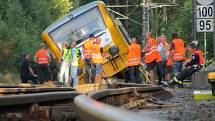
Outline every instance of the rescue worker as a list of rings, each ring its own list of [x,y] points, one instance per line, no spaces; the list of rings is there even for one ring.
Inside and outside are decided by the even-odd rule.
[[[172,80],[168,82],[168,85],[178,84],[182,84],[182,81],[186,78],[192,75],[193,73],[198,71],[201,70],[204,64],[204,58],[202,52],[202,51],[197,48],[196,44],[192,43],[191,42],[188,46],[188,50],[191,55],[191,59],[190,62],[188,62],[185,66],[187,67],[179,73],[174,77],[173,78]]]
[[[180,72],[182,70],[183,66],[183,62],[185,59],[185,48],[184,41],[182,39],[178,38],[178,37],[177,33],[172,33],[172,41],[170,46],[170,50],[171,54],[170,52],[173,62],[173,73],[176,74]]]
[[[158,70],[157,68],[158,76],[159,80],[158,85],[162,85],[163,81],[164,78],[165,82],[168,78],[167,76],[170,76],[167,74],[171,73],[169,72],[169,68],[167,66],[167,62],[169,55],[169,48],[170,48],[165,35],[163,35],[159,37],[158,40],[158,49],[159,55],[157,60],[158,64]]]
[[[71,67],[72,55],[72,51],[70,47],[69,47],[67,43],[64,43],[63,45],[62,52],[61,63],[61,67],[59,77],[59,81],[61,86],[69,86],[69,82],[70,78],[69,80],[70,75],[70,71],[69,71]]]
[[[101,43],[101,39],[99,36],[97,39],[96,37],[96,42],[94,44],[92,48],[92,63],[93,71],[92,76],[93,74],[93,80],[92,78],[93,83],[101,83],[101,75],[102,71],[103,55],[103,49],[100,45]]]
[[[36,53],[34,59],[35,63],[37,63],[38,67],[38,79],[40,82],[40,84],[44,84],[43,83],[51,80],[51,74],[49,68],[49,64],[51,61],[51,57],[49,53],[45,44],[43,43],[41,43],[40,48]]]
[[[71,53],[72,52],[71,70],[71,86],[76,87],[78,83],[78,76],[77,71],[78,73],[78,68],[79,60],[81,59],[81,55],[80,51],[76,46],[76,41],[73,41],[70,46],[72,49]]]
[[[155,70],[157,66],[157,62],[155,61],[159,58],[158,57],[157,42],[156,39],[152,38],[152,34],[153,33],[149,32],[146,34],[147,44],[146,42],[145,53],[145,61],[147,68],[148,73],[149,71],[151,82],[152,80],[152,84],[155,84],[154,80],[155,76]]]
[[[85,65],[85,78],[84,76],[85,80],[85,83],[88,84],[89,82],[90,77],[91,65],[91,59],[92,47],[94,43],[95,38],[93,34],[90,34],[89,39],[89,40],[84,43],[83,48],[84,59]],[[91,80],[92,82],[92,79]]]
[[[21,71],[20,75],[22,82],[23,83],[27,83],[29,79],[30,80],[34,83],[32,84],[37,84],[37,76],[34,72],[32,68],[29,63],[30,59],[30,54],[29,53],[25,53],[23,57],[22,63],[21,66]]]
[[[140,83],[140,80],[138,80],[138,75],[137,75],[139,72],[139,66],[141,63],[141,46],[138,44],[137,43],[136,39],[134,36],[131,40],[131,45],[129,45],[128,50],[128,60],[127,64],[129,69],[129,74],[130,80],[134,83]]]

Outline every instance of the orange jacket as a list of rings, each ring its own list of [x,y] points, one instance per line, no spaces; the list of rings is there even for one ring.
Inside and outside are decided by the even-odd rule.
[[[185,54],[184,41],[181,39],[174,39],[173,42],[175,48],[173,50],[173,61],[185,60]]]
[[[204,65],[204,59],[202,51],[198,49],[198,51],[197,49],[194,53],[198,54],[199,56],[199,63],[200,65]]]
[[[128,48],[128,60],[127,65],[130,66],[134,66],[142,64],[141,63],[141,46],[138,44],[131,44]]]
[[[145,62],[146,64],[150,63],[155,60],[158,59],[158,55],[157,44],[156,39],[152,39],[148,40],[149,49],[148,53],[146,50],[145,57]]]
[[[97,44],[94,44],[92,48],[92,64],[102,64],[103,62],[102,54],[101,53],[101,49],[100,51],[101,47],[101,46]]]
[[[47,50],[43,49],[41,49],[37,51],[36,54],[38,64],[48,64],[49,63],[49,59],[47,55]]]
[[[95,40],[90,39],[89,40],[85,42],[83,46],[84,56],[86,59],[90,59],[91,57],[92,49],[94,41]]]

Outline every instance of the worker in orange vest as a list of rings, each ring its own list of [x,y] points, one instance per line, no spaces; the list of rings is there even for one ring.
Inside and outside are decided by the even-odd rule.
[[[90,34],[89,38],[90,39],[86,41],[83,46],[84,61],[85,63],[85,78],[84,76],[85,80],[86,85],[87,84],[89,83],[91,68],[91,57],[92,49],[94,42],[95,38],[93,34]],[[92,79],[91,80],[92,82]]]
[[[38,80],[39,80],[42,85],[43,83],[51,80],[51,75],[49,67],[49,63],[51,62],[51,57],[49,53],[45,44],[43,43],[41,43],[40,48],[36,53],[36,54],[34,58],[35,63],[39,64],[38,65]]]
[[[180,72],[182,70],[183,66],[183,62],[185,59],[185,48],[184,41],[182,39],[178,38],[178,37],[177,33],[172,33],[172,41],[170,47],[170,52],[173,62],[173,73],[176,74]]]
[[[156,39],[152,38],[152,34],[153,33],[149,32],[146,34],[147,44],[146,42],[145,53],[145,62],[147,67],[147,71],[149,71],[151,82],[152,80],[152,84],[155,84],[154,80],[155,74],[154,75],[155,71],[155,70],[157,66],[158,52],[157,47],[157,43]]]
[[[190,62],[186,63],[186,68],[179,73],[175,76],[174,76],[172,80],[167,83],[167,85],[171,85],[169,86],[176,84],[182,84],[183,80],[188,77],[192,75],[193,73],[198,71],[201,70],[204,64],[204,58],[202,52],[202,51],[197,48],[196,44],[192,43],[191,42],[188,46],[189,53],[191,54],[191,58]]]
[[[102,71],[103,55],[103,49],[100,45],[101,43],[101,39],[99,36],[97,39],[96,37],[96,42],[93,44],[92,49],[92,58],[91,63],[92,61],[93,75],[92,73],[93,77],[93,83],[101,83],[101,75]]]
[[[136,39],[134,36],[131,40],[131,45],[129,45],[128,50],[128,59],[127,63],[129,70],[129,72],[130,80],[135,83],[140,83],[141,80],[138,80],[138,75],[137,75],[139,72],[139,66],[141,63],[141,46],[138,44],[137,43]]]
[[[157,68],[158,76],[159,80],[158,85],[162,85],[164,83],[163,80],[163,78],[165,82],[166,81],[170,80],[170,76],[171,66],[170,64],[172,64],[168,61],[170,61],[169,56],[169,50],[170,48],[165,35],[163,35],[159,37],[158,40],[158,49],[159,55],[157,60],[158,64],[158,70]]]

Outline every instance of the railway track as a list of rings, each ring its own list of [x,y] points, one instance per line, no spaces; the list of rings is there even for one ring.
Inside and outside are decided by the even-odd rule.
[[[160,87],[152,87],[148,85],[126,84],[118,84],[111,86],[105,86],[109,89],[103,89],[101,90],[88,92],[87,95],[80,93],[71,88],[34,88],[30,87],[28,88],[10,87],[4,88],[0,88],[0,121],[63,121],[149,121],[147,120],[159,121],[159,119],[156,119],[152,116],[139,116],[132,112],[128,111],[127,112],[128,108],[124,108],[128,103],[137,101],[141,99],[141,97],[146,96],[152,97],[158,99],[165,96],[170,96],[170,93],[164,89]]]

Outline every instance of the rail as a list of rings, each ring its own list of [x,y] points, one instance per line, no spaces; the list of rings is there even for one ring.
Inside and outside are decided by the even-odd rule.
[[[75,90],[74,88],[66,87],[40,87],[36,88],[30,87],[26,88],[18,87],[5,87],[7,88],[3,87],[0,87],[0,95],[12,94],[16,94],[23,93],[21,94],[26,93],[34,93],[49,92],[64,91],[75,91]]]
[[[158,87],[123,87],[125,88],[111,89],[107,89],[101,90],[91,93],[89,93],[89,95],[91,98],[96,100],[100,98],[111,96],[117,95],[126,94],[133,92],[149,92],[162,90],[164,88]]]
[[[72,99],[76,96],[80,94],[79,93],[72,91],[64,91],[60,92],[47,92],[43,93],[27,94],[14,95],[0,96],[0,106],[6,106],[19,105],[26,104],[37,103],[53,101],[61,100]]]
[[[155,92],[164,90],[163,88],[159,87],[145,87],[145,85],[141,85],[144,87],[127,87],[115,89],[106,89],[97,91],[92,93],[87,93],[90,95],[88,96],[84,95],[80,95],[76,97],[75,96],[74,102],[76,106],[76,109],[78,117],[83,121],[159,121],[161,120],[157,117],[146,115],[143,114],[139,115],[133,112],[124,110],[117,107],[112,106],[98,101],[95,101],[106,97],[115,96],[120,95],[133,93],[138,92],[144,93],[151,92]],[[124,86],[124,84],[120,85],[123,86]],[[128,85],[131,86],[133,85]]]
[[[165,89],[159,87],[153,87],[146,85],[133,85],[133,88],[131,84],[129,85],[124,84],[120,84],[117,86],[123,88],[110,89],[106,89],[100,90],[93,92],[89,92],[87,96],[83,94],[73,90],[72,88],[20,88],[5,88],[11,90],[6,94],[0,97],[0,112],[6,112],[13,111],[19,108],[23,111],[29,110],[32,105],[36,104],[40,105],[44,103],[50,106],[55,106],[52,104],[64,104],[65,101],[68,104],[75,104],[74,110],[75,110],[77,117],[81,119],[81,121],[157,121],[161,120],[156,117],[151,116],[143,114],[139,115],[133,112],[124,110],[118,107],[113,106],[106,102],[102,103],[104,100],[102,101],[99,99],[108,99],[108,97],[112,97],[116,98],[121,95],[124,96],[130,96],[126,94],[137,93],[158,92]],[[1,93],[6,93],[7,90],[0,90]],[[0,88],[0,89],[4,89],[4,88]],[[96,100],[100,100],[100,102]]]
[[[75,98],[74,102],[76,106],[76,109],[78,117],[83,121],[160,121],[159,119],[155,117],[151,117],[147,115],[142,114],[140,115],[136,114],[133,112],[127,111],[111,106],[94,100],[84,95],[80,95]]]

